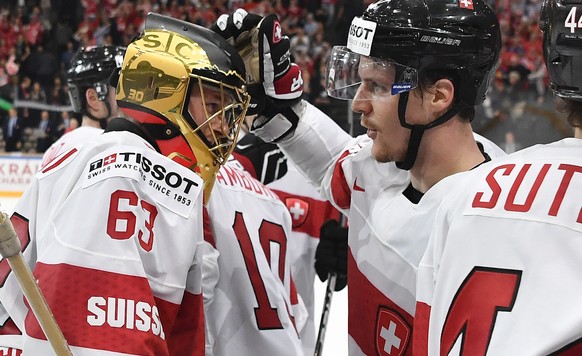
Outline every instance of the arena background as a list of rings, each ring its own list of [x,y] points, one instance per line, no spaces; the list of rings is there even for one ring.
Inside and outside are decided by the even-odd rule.
[[[221,14],[241,7],[262,15],[274,12],[280,16],[284,32],[291,36],[293,58],[302,68],[305,86],[304,98],[323,110],[347,131],[355,135],[363,133],[357,115],[349,110],[349,103],[336,101],[327,97],[323,87],[326,59],[332,45],[344,45],[351,19],[373,1],[367,0],[235,0],[221,1],[199,0],[0,0],[0,137],[0,202],[3,210],[10,212],[40,165],[40,157],[49,145],[67,131],[74,129],[77,116],[72,113],[68,98],[65,74],[72,56],[81,47],[111,44],[126,45],[141,28],[148,10],[208,26]],[[495,142],[509,153],[539,143],[548,143],[573,134],[561,116],[555,112],[541,52],[541,35],[537,21],[542,0],[486,0],[498,15],[502,31],[503,45],[500,65],[485,103],[477,108],[474,130]],[[324,355],[346,355],[346,290],[334,294],[330,323]],[[15,109],[22,127],[13,137],[8,136],[9,109]],[[316,281],[318,321],[325,285]],[[45,111],[49,117],[49,125],[40,124]]]

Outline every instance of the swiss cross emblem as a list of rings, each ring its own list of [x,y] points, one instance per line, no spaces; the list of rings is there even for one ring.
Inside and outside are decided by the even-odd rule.
[[[459,0],[459,4],[461,8],[466,8],[472,10],[474,10],[473,1],[471,0]]]
[[[286,205],[289,211],[292,218],[292,227],[296,228],[302,225],[306,221],[307,215],[309,211],[309,203],[301,199],[295,198],[286,198]]]
[[[378,311],[376,329],[376,348],[379,355],[386,356],[392,356],[403,355],[407,348],[411,335],[411,328],[399,314],[393,310],[381,306]]]
[[[282,29],[280,23],[277,21],[274,22],[273,31],[273,43],[275,44],[281,41],[282,37]]]
[[[116,162],[116,158],[117,154],[113,154],[104,158],[103,163],[104,166],[111,164]]]

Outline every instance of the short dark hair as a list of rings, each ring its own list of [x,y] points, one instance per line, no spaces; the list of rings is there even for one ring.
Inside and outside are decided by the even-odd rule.
[[[566,115],[566,119],[569,124],[573,127],[582,128],[582,102],[575,100],[566,98],[562,98],[556,97],[555,104],[557,111]]]
[[[453,84],[455,89],[454,98],[454,103],[458,103],[460,100],[460,77],[457,71],[452,69],[446,70],[438,69],[440,70],[428,70],[419,74],[419,82],[418,87],[421,91],[420,93],[422,98],[422,92],[433,86],[439,79],[449,79]],[[468,122],[471,122],[474,118],[475,114],[475,110],[474,106],[462,106],[457,115]]]

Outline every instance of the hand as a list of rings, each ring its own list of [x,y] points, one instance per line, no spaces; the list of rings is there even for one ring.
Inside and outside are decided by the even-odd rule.
[[[323,282],[327,280],[329,273],[336,273],[337,277],[335,291],[339,291],[346,287],[347,283],[347,264],[348,242],[348,229],[343,227],[335,220],[329,220],[320,227],[320,241],[316,249],[315,258],[315,269],[319,279]]]
[[[234,150],[235,157],[245,168],[252,175],[266,185],[281,178],[286,174],[288,170],[286,157],[278,146],[274,144],[265,142],[253,134],[249,133],[239,140]]]
[[[254,14],[249,14],[243,9],[239,9],[230,15],[222,14],[210,28],[229,41],[237,50],[243,59],[247,73],[247,84],[248,90],[251,95],[251,105],[246,115],[263,114],[269,107],[286,108],[300,101],[303,91],[303,83],[300,68],[290,61],[290,42],[288,37],[282,34],[281,26],[276,15],[271,14],[264,17]]]

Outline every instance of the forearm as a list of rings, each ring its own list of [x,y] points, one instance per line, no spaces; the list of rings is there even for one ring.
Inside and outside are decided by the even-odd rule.
[[[342,129],[329,117],[314,106],[302,100],[302,108],[300,114],[300,119],[297,128],[293,134],[278,143],[283,151],[311,181],[315,183],[319,186],[328,170],[332,167],[342,152],[352,144],[353,138]]]

